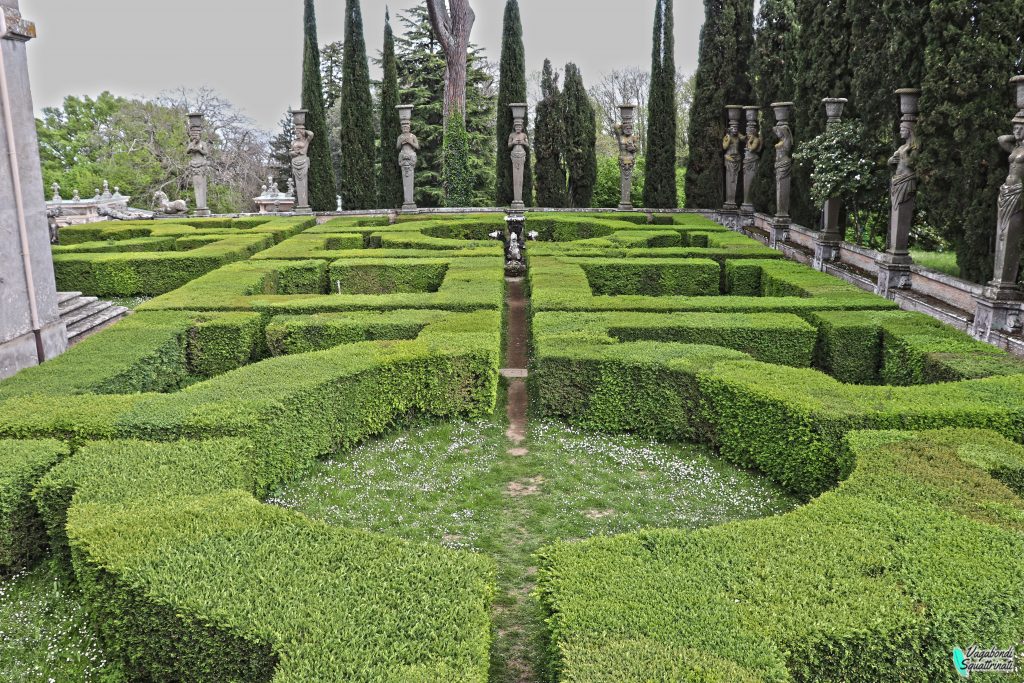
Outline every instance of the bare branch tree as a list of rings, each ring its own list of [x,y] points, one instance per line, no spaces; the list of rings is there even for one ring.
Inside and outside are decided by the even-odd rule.
[[[646,140],[647,116],[647,103],[650,87],[650,73],[637,67],[629,67],[622,70],[615,70],[608,74],[597,84],[590,89],[590,95],[598,107],[599,122],[604,135],[614,137],[615,126],[619,123],[620,114],[619,105],[627,103],[637,104],[635,132],[638,143]],[[644,154],[642,148],[638,154]]]
[[[446,126],[451,112],[459,112],[464,119],[466,111],[466,91],[468,51],[470,34],[476,18],[468,0],[427,0],[427,7],[432,28],[445,54],[446,65],[443,115]]]

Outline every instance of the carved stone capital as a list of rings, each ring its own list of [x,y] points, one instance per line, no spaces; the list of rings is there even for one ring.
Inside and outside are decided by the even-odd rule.
[[[37,37],[36,27],[34,23],[23,18],[19,9],[11,7],[3,6],[0,10],[0,38],[22,42],[26,42]]]

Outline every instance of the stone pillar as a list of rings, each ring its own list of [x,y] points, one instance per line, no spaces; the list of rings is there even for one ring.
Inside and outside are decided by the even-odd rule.
[[[0,235],[0,379],[61,354],[67,347],[66,328],[60,318],[51,252],[37,137],[27,64],[26,42],[35,37],[35,26],[21,17],[18,0],[0,0],[0,148]]]
[[[739,207],[737,199],[740,173],[743,161],[742,152],[742,145],[743,137],[740,131],[740,121],[742,117],[743,107],[739,105],[727,105],[726,109],[727,121],[727,129],[722,142],[724,154],[725,186],[725,199],[722,210],[723,223],[732,228],[739,228]]]
[[[1013,120],[1013,134],[1001,136],[998,140],[1000,146],[1009,153],[1010,169],[1006,181],[1000,189],[997,219],[997,237],[994,276],[984,290],[982,297],[978,299],[973,332],[977,338],[988,341],[993,332],[1013,333],[1021,331],[1024,294],[1017,281],[1020,269],[1021,239],[1024,232],[1024,76],[1016,76],[1010,80],[1016,91],[1016,103],[1019,110]]]
[[[636,105],[624,104],[619,106],[621,117],[621,123],[617,126],[615,131],[619,149],[619,161],[621,194],[619,211],[630,211],[634,208],[631,199],[632,183],[638,147],[635,135],[635,119]]]
[[[760,162],[761,152],[763,148],[763,142],[760,135],[760,107],[754,106],[748,106],[743,109],[746,120],[745,149],[743,161],[743,177],[744,199],[741,209],[741,221],[743,226],[753,226],[755,209],[752,195],[754,183]]]
[[[525,169],[530,141],[525,130],[525,119],[528,105],[524,103],[514,103],[510,105],[513,117],[513,131],[509,139],[508,145],[511,152],[513,175],[513,200],[511,208],[515,212],[521,212],[525,210],[525,204],[523,200],[523,193]]]
[[[769,234],[769,245],[774,248],[788,239],[788,232],[791,224],[790,209],[791,188],[793,165],[792,153],[794,141],[790,124],[794,111],[794,102],[777,102],[771,104],[776,122],[773,132],[778,140],[775,146],[776,211]]]
[[[822,212],[822,221],[821,230],[815,240],[815,253],[812,265],[819,270],[823,270],[826,263],[833,261],[837,258],[843,238],[839,225],[841,199],[832,197],[826,200]],[[822,101],[825,106],[827,119],[827,127],[832,127],[841,122],[844,107],[848,100],[844,98],[827,98]]]
[[[290,152],[296,196],[296,206],[295,213],[307,215],[312,213],[309,201],[309,180],[310,160],[308,155],[309,147],[314,137],[314,133],[306,129],[307,110],[292,110],[295,135]]]
[[[415,170],[417,163],[420,146],[418,139],[411,131],[411,118],[413,109],[413,105],[397,105],[402,132],[398,138],[397,145],[399,152],[399,158],[398,162],[402,172],[403,186],[403,204],[401,209],[403,213],[415,213],[418,209],[414,199],[415,193]]]
[[[190,159],[190,163],[196,207],[194,215],[202,217],[211,215],[208,205],[208,188],[209,144],[203,139],[204,131],[204,116],[200,113],[189,113],[188,120],[189,141],[187,151]]]
[[[920,152],[920,146],[916,132],[921,91],[916,89],[899,89],[895,94],[899,96],[901,113],[900,135],[905,142],[888,162],[892,168],[890,225],[886,252],[878,258],[878,273],[876,293],[887,298],[893,298],[896,290],[910,288],[912,259],[909,254],[909,240],[915,212],[918,179],[917,172],[917,163]]]

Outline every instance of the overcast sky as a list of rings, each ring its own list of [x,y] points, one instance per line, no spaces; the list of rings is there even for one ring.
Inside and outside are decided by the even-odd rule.
[[[21,0],[23,16],[37,23],[39,37],[28,45],[35,109],[60,104],[66,95],[95,95],[107,89],[116,94],[150,96],[181,86],[189,88],[211,87],[247,113],[261,128],[274,129],[286,109],[299,104],[302,46],[302,0]],[[655,0],[520,0],[528,71],[539,71],[546,56],[559,66],[574,60],[581,68],[588,86],[613,69],[632,65],[649,69]],[[703,7],[702,0],[676,0],[677,66],[687,73],[695,69]],[[504,0],[472,0],[477,17],[472,36],[494,61],[499,58]],[[316,0],[320,44],[342,39],[344,31],[344,0]],[[382,47],[385,1],[361,0],[368,53],[374,57]],[[400,29],[394,14],[417,4],[419,0],[388,0],[396,32]]]

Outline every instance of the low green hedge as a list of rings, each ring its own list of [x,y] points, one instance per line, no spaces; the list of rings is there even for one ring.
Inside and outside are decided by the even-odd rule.
[[[856,467],[839,489],[788,515],[691,532],[664,530],[560,544],[542,550],[538,590],[550,624],[552,664],[562,681],[609,681],[643,683],[653,680],[694,681],[875,681],[889,683],[955,681],[951,649],[977,644],[1004,648],[1019,644],[1024,609],[1024,502],[991,476],[998,470],[1024,471],[1024,450],[986,432],[943,431],[939,432],[864,432],[851,435],[844,446]],[[975,452],[981,450],[989,460],[981,470]]]
[[[58,288],[64,291],[77,291],[96,296],[157,296],[174,290],[191,281],[228,263],[245,259],[273,244],[273,238],[269,235],[247,234],[243,236],[228,237],[188,251],[123,252],[119,253],[60,253],[54,255],[53,260]]]
[[[458,316],[465,322],[465,315],[429,310],[412,310],[414,311],[362,312],[273,317],[266,330],[267,343],[271,353],[278,355],[298,354],[327,349],[335,346],[365,341],[415,339],[427,325],[447,316]]]
[[[659,259],[629,260],[619,259],[581,259],[574,261],[583,269],[594,296],[640,295],[645,296],[709,296],[718,294],[721,275],[718,263],[705,259],[687,259],[681,260]]]
[[[329,271],[329,281],[332,294],[372,294],[431,293],[439,290],[448,271],[449,262],[444,260],[423,260],[415,259],[393,260],[373,260],[368,259],[357,261],[338,261],[331,264]]]
[[[0,575],[9,571],[27,567],[42,555],[47,541],[43,522],[30,496],[32,490],[43,476],[68,454],[67,446],[55,440],[23,441],[0,440]]]

